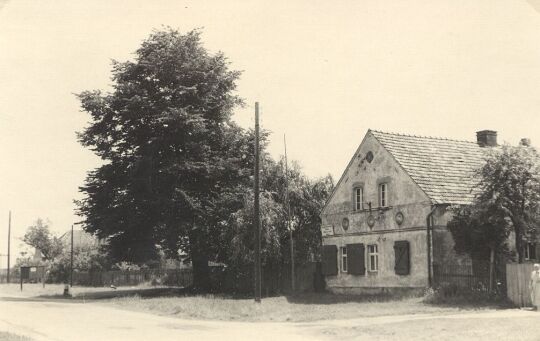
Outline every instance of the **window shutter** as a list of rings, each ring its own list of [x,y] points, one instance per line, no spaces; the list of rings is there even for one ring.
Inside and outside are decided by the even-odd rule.
[[[347,244],[347,251],[348,273],[355,275],[365,275],[365,251],[364,244]]]
[[[337,275],[338,271],[337,262],[337,245],[323,245],[322,270],[322,275]]]
[[[410,272],[410,256],[409,241],[396,241],[394,245],[395,257],[395,273],[399,275],[408,275]]]

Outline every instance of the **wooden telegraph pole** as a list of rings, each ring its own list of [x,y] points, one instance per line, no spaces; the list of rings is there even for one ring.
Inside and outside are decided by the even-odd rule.
[[[260,236],[259,193],[259,118],[259,104],[257,101],[255,104],[255,152],[254,187],[254,218],[255,240],[255,272],[254,270],[255,277],[254,281],[255,289],[254,287],[255,295],[255,302],[260,303],[261,301],[261,264],[260,247],[261,249]]]
[[[10,243],[11,225],[11,211],[9,211],[8,226],[8,241],[7,260],[7,282],[9,285],[10,281]]]
[[[291,287],[293,294],[295,291],[295,269],[294,250],[293,231],[291,223],[291,217],[289,197],[289,190],[288,171],[287,150],[286,141],[286,137],[284,133],[284,149],[285,153],[284,157],[285,165],[285,200],[287,212],[287,227],[289,231],[290,241],[291,270]]]
[[[70,285],[72,288],[73,284],[73,252],[74,248],[73,244],[74,240],[74,234],[73,223],[71,226],[71,245],[70,264]]]

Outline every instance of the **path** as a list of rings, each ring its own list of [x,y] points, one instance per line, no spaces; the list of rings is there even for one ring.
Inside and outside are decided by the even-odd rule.
[[[119,340],[221,340],[259,340],[263,341],[335,339],[342,338],[379,340],[394,339],[402,339],[392,331],[399,327],[399,334],[405,338],[407,333],[402,333],[403,325],[424,330],[423,325],[432,326],[443,325],[442,321],[452,325],[473,321],[512,321],[533,319],[540,321],[540,314],[530,311],[515,310],[486,311],[449,315],[437,315],[429,314],[389,316],[344,320],[334,320],[304,323],[263,323],[190,320],[166,317],[143,313],[122,310],[94,303],[78,303],[60,300],[56,301],[36,300],[12,297],[0,298],[0,330],[31,337],[37,340],[80,341]],[[431,335],[425,334],[427,340]],[[485,335],[490,335],[488,329]],[[416,335],[420,340],[422,335]]]

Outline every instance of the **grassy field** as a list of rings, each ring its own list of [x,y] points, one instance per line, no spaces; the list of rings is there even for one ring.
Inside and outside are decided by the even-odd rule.
[[[451,314],[466,310],[475,310],[475,308],[443,307],[423,303],[421,298],[391,299],[385,298],[365,298],[326,294],[311,294],[294,297],[280,297],[264,298],[261,304],[255,304],[252,299],[235,299],[216,296],[159,297],[155,298],[127,297],[110,300],[103,303],[123,309],[153,313],[159,315],[193,319],[205,319],[231,321],[261,321],[298,322],[380,316],[411,314]]]
[[[305,294],[296,296],[263,298],[262,304],[255,304],[252,299],[241,299],[215,295],[195,296],[182,296],[170,288],[159,288],[147,286],[121,287],[116,290],[109,288],[74,287],[70,289],[74,298],[84,302],[97,302],[114,308],[151,313],[159,315],[191,319],[262,322],[270,321],[285,322],[300,322],[382,316],[413,314],[452,314],[460,312],[491,308],[460,305],[455,306],[428,304],[418,297],[400,299],[385,297],[365,297],[327,294]],[[62,298],[63,285],[46,285],[44,289],[40,284],[25,284],[22,292],[17,284],[2,284],[0,288],[0,294],[23,297],[35,297],[57,299]]]

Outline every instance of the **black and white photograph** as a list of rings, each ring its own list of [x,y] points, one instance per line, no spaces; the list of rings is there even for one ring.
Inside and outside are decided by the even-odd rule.
[[[0,0],[0,341],[15,341],[280,340],[381,340],[540,341],[540,97],[540,0],[96,0]]]

